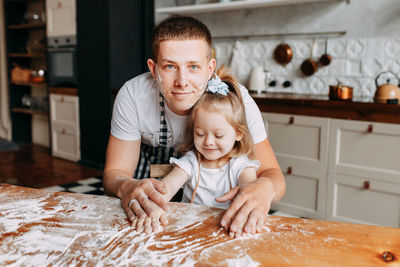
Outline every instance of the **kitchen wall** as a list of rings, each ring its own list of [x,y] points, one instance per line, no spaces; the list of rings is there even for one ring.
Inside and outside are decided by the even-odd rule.
[[[318,94],[327,94],[329,86],[339,82],[354,87],[354,95],[372,97],[376,89],[374,80],[377,74],[384,70],[390,70],[400,75],[400,28],[400,6],[398,0],[351,0],[349,1],[337,1],[283,6],[203,14],[193,14],[210,28],[213,36],[230,36],[262,34],[267,35],[284,34],[280,36],[268,36],[260,38],[239,39],[241,38],[214,39],[218,65],[232,63],[232,67],[240,81],[246,85],[252,68],[260,65],[270,72],[270,80],[277,80],[277,86],[265,88],[269,92],[288,92]],[[313,58],[317,60],[323,53],[328,52],[334,59],[329,66],[321,68],[312,77],[305,77],[300,71],[301,62],[310,57],[314,41]],[[280,42],[286,42],[291,46],[294,52],[292,61],[284,67],[276,63],[273,58],[273,51]],[[169,6],[174,5],[175,1],[171,0],[155,0],[156,7]],[[295,33],[344,32],[345,30],[345,35],[333,34],[289,35]],[[156,23],[167,16],[155,13]],[[286,89],[281,85],[285,81],[290,81],[292,85]],[[230,62],[235,45],[239,52],[235,54],[233,62]],[[207,2],[207,0],[198,0],[198,2]]]

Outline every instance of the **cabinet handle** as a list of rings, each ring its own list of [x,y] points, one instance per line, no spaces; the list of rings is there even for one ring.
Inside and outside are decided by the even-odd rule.
[[[294,122],[294,118],[292,115],[289,119],[289,124],[293,124]]]
[[[62,135],[66,134],[66,130],[64,129],[62,129],[61,134],[64,134]]]
[[[62,96],[60,100],[60,102],[64,102],[64,97]]]
[[[369,124],[368,127],[367,131],[368,133],[372,133],[373,131],[373,127],[374,129],[373,124]]]
[[[292,173],[292,168],[290,165],[287,169],[287,174],[291,175]]]
[[[368,181],[364,181],[363,186],[363,187],[365,190],[369,190],[370,188],[370,182]]]

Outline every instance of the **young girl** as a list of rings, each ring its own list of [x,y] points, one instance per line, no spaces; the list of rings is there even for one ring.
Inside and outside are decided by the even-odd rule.
[[[208,83],[206,91],[191,110],[187,138],[181,149],[184,156],[179,159],[171,158],[169,162],[175,164],[173,170],[163,179],[169,192],[163,196],[169,201],[184,184],[182,202],[199,204],[227,209],[230,202],[218,202],[216,199],[238,185],[255,181],[257,179],[256,172],[259,166],[259,161],[251,160],[254,156],[253,143],[247,126],[244,108],[239,88],[234,78],[222,70],[221,77],[223,81],[215,74]],[[161,216],[165,216],[161,208],[157,208],[158,212],[153,212],[149,218],[134,220],[133,225],[139,231],[143,229],[147,232],[158,229]]]

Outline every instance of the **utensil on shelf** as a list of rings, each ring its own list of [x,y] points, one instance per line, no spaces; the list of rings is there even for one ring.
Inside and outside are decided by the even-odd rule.
[[[328,51],[328,39],[326,39],[325,46],[325,52],[319,59],[319,63],[321,67],[327,66],[331,63],[332,59],[332,56],[328,54],[327,49]]]
[[[310,76],[314,74],[318,69],[318,63],[314,60],[313,59],[313,52],[315,44],[315,40],[314,39],[311,47],[310,58],[303,61],[300,67],[302,73],[306,76]]]
[[[378,74],[375,79],[376,89],[374,97],[374,101],[378,103],[390,103],[395,104],[399,103],[400,99],[400,91],[399,84],[400,80],[399,79],[393,72],[389,71],[383,71]]]
[[[286,43],[282,43],[277,46],[274,51],[274,59],[280,64],[284,66],[288,64],[292,59],[293,55],[293,51],[291,47]]]
[[[353,96],[353,88],[349,86],[342,85],[340,82],[338,85],[333,85],[329,86],[329,99],[332,100],[346,100],[351,101]]]

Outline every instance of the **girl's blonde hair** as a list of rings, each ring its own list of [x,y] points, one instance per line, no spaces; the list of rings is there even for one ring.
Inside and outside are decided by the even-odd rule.
[[[227,96],[220,94],[206,91],[200,98],[192,108],[190,114],[190,121],[187,130],[185,141],[180,148],[180,152],[184,154],[192,149],[200,156],[194,144],[194,120],[196,115],[200,108],[204,108],[209,111],[216,112],[224,116],[237,133],[243,137],[238,141],[236,141],[231,151],[225,157],[236,157],[241,155],[245,155],[252,159],[254,158],[254,146],[247,123],[244,106],[238,83],[234,77],[230,74],[226,68],[223,66],[217,70],[217,74],[223,82],[227,84],[229,88],[229,91]]]

